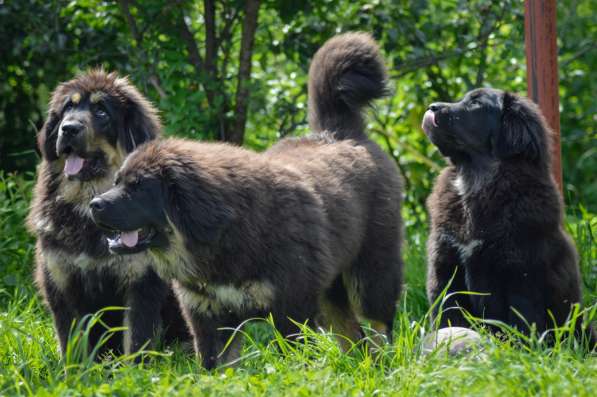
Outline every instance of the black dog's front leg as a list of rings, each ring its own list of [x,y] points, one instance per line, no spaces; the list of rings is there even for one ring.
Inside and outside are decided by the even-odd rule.
[[[224,316],[213,315],[213,313],[202,313],[187,307],[183,309],[192,333],[195,351],[199,359],[204,367],[209,370],[213,369],[219,365],[234,364],[239,357],[242,347],[242,343],[243,339],[242,335],[235,334],[235,329],[239,326],[240,322],[234,314],[230,313]]]
[[[76,314],[65,294],[52,280],[44,264],[40,264],[37,271],[37,281],[42,291],[48,305],[51,311],[61,354],[64,357],[66,353],[71,327],[76,318]]]
[[[512,275],[508,280],[507,289],[507,301],[509,308],[507,323],[528,335],[530,331],[529,327],[536,326],[537,332],[542,333],[548,328],[547,313],[546,304],[544,295],[546,288],[544,284],[541,280],[541,274],[529,274],[525,273]]]
[[[216,367],[218,362],[218,344],[217,325],[216,321],[204,313],[201,313],[192,308],[183,308],[186,315],[193,338],[194,349],[198,360],[200,360],[204,368],[210,370]]]
[[[156,346],[163,327],[161,315],[161,310],[168,292],[168,287],[166,283],[158,277],[154,271],[148,270],[141,278],[131,283],[127,291],[126,304],[128,308],[125,314],[125,324],[128,328],[124,336],[124,349],[127,354],[134,353],[138,351],[146,344],[152,347]]]
[[[470,299],[467,295],[458,293],[469,290],[466,283],[466,268],[460,264],[460,257],[457,249],[442,236],[447,233],[439,231],[430,235],[428,243],[428,259],[427,292],[429,304],[434,305],[432,315],[434,321],[440,320],[438,324],[440,328],[451,326],[469,327],[470,325],[463,315],[462,309],[472,313],[472,307],[470,303]],[[447,288],[443,301],[438,301]]]
[[[48,303],[52,312],[53,319],[58,339],[60,351],[63,358],[66,354],[71,328],[76,319],[76,315],[61,292],[55,291],[48,298]]]

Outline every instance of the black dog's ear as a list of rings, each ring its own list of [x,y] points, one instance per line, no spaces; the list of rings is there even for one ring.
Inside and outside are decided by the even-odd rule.
[[[124,78],[120,78],[120,83],[123,87],[123,91],[125,91],[127,100],[124,118],[124,125],[118,136],[118,140],[123,149],[128,153],[132,152],[136,147],[159,136],[161,131],[161,125],[157,111],[151,103],[147,100]]]
[[[56,153],[56,144],[58,136],[58,129],[61,121],[61,117],[53,111],[50,110],[47,118],[37,135],[37,146],[42,158],[48,161],[55,161],[58,157]]]
[[[232,208],[225,204],[225,200],[217,192],[202,188],[206,185],[189,174],[185,175],[179,167],[172,167],[166,172],[170,175],[166,176],[168,204],[167,212],[170,219],[186,238],[194,242],[212,245],[217,244],[224,232],[235,218],[235,212]]]
[[[234,213],[232,209],[223,203],[203,202],[201,204],[193,208],[193,213],[191,217],[194,227],[188,231],[195,241],[211,244],[217,244],[225,230],[228,228],[234,218]]]
[[[504,159],[519,156],[535,161],[543,159],[548,155],[547,143],[548,127],[538,107],[528,99],[506,92],[503,97],[503,104],[501,124],[501,129],[494,138],[494,149],[497,157]]]

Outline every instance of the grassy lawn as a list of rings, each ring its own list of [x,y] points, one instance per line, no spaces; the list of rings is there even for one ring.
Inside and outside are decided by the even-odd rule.
[[[275,395],[285,396],[329,395],[356,396],[364,395],[431,396],[439,395],[562,396],[597,396],[597,357],[584,354],[568,340],[548,349],[531,342],[531,347],[518,347],[513,343],[497,341],[489,338],[482,353],[474,351],[458,358],[449,357],[441,350],[426,356],[421,354],[422,337],[430,328],[426,314],[428,310],[424,289],[426,232],[423,227],[406,227],[407,241],[405,245],[406,283],[399,307],[393,344],[385,346],[373,357],[360,345],[348,353],[341,352],[333,336],[306,330],[304,340],[292,345],[279,338],[265,320],[257,320],[246,328],[247,340],[239,366],[207,372],[198,367],[192,356],[180,349],[152,354],[150,360],[140,365],[131,364],[131,357],[122,357],[103,363],[95,363],[82,359],[60,359],[49,314],[41,304],[30,279],[33,245],[22,224],[31,187],[30,182],[0,176],[0,395],[85,395],[152,395],[161,396],[190,395]],[[584,302],[589,305],[589,317],[597,320],[597,249],[593,236],[597,229],[597,216],[585,213],[579,208],[570,211],[568,226],[579,248],[585,288]]]

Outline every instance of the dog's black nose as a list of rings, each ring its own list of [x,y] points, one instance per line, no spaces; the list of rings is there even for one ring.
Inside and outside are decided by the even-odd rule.
[[[92,199],[89,205],[92,211],[97,212],[102,211],[105,207],[106,205],[105,200],[99,197],[95,197],[97,198]]]
[[[433,104],[429,105],[428,109],[434,112],[440,110],[440,104],[436,103],[431,103]]]
[[[62,132],[68,135],[74,136],[78,134],[82,131],[83,127],[84,126],[80,123],[76,122],[66,122],[61,126]]]

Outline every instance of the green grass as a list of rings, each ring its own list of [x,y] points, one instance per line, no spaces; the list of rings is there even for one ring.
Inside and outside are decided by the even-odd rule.
[[[188,395],[275,395],[285,396],[330,395],[355,396],[366,395],[433,396],[437,395],[564,396],[597,396],[597,357],[585,354],[569,339],[560,341],[552,348],[543,347],[532,339],[525,347],[511,341],[499,341],[490,338],[482,355],[477,352],[455,358],[449,357],[441,350],[427,356],[421,354],[422,335],[430,329],[427,317],[428,307],[424,291],[425,269],[424,245],[426,236],[424,228],[409,227],[405,249],[406,285],[400,302],[393,344],[384,346],[379,354],[372,356],[361,346],[356,346],[348,353],[342,353],[332,335],[305,330],[305,335],[299,343],[291,344],[281,339],[266,320],[255,320],[246,330],[247,339],[239,366],[208,372],[201,369],[190,355],[182,350],[149,353],[150,358],[142,365],[132,364],[132,357],[120,357],[102,364],[87,360],[74,340],[66,360],[60,359],[49,313],[41,304],[31,280],[33,242],[22,226],[32,182],[23,179],[0,175],[0,305],[0,395],[78,396],[147,395],[165,396]],[[593,234],[597,229],[597,217],[579,209],[570,212],[568,227],[579,248],[585,288],[585,304],[589,305],[589,317],[597,319],[597,251]]]

